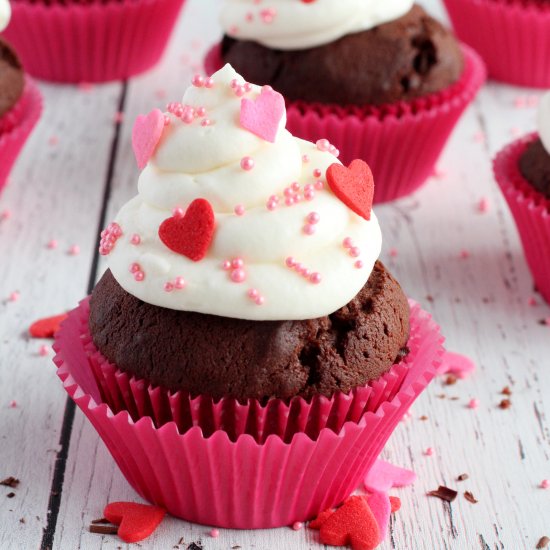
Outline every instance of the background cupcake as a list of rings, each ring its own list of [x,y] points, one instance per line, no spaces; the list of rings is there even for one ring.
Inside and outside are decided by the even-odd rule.
[[[157,63],[164,50],[184,0],[93,0],[82,2],[75,0],[64,1],[58,0],[14,0],[12,22],[5,35],[18,51],[27,70],[34,76],[50,81],[74,83],[83,82],[100,82],[124,79],[147,70]]]
[[[518,85],[545,88],[550,86],[550,4],[544,0],[444,0],[455,30],[460,39],[475,49],[483,58],[487,65],[489,76],[497,80]]]
[[[430,175],[436,160],[454,124],[483,81],[483,66],[473,52],[461,48],[450,32],[410,0],[395,0],[387,3],[341,2],[322,0],[315,2],[273,2],[269,8],[252,2],[235,2],[228,0],[222,8],[221,21],[226,34],[217,52],[223,62],[231,62],[247,80],[269,84],[280,90],[288,101],[288,125],[292,133],[313,141],[323,135],[339,149],[344,164],[359,156],[371,164],[377,183],[375,201],[387,201],[412,192]],[[215,52],[208,61],[209,69],[215,62]]]
[[[310,517],[345,498],[355,488],[416,396],[422,391],[435,372],[442,349],[438,328],[414,303],[410,307],[400,287],[377,259],[381,245],[380,229],[372,208],[372,176],[365,162],[357,161],[347,169],[322,147],[294,138],[285,128],[284,98],[269,87],[259,88],[242,80],[229,65],[209,79],[195,78],[182,103],[170,103],[167,114],[155,111],[137,120],[133,136],[138,165],[146,166],[139,179],[139,195],[126,204],[103,234],[100,252],[108,256],[109,269],[88,300],[75,310],[59,336],[57,363],[66,388],[99,430],[130,483],[144,496],[174,514],[196,522],[236,527],[261,527],[290,524]]]
[[[494,162],[495,175],[516,222],[528,264],[534,278],[536,287],[547,301],[550,302],[550,92],[541,99],[538,121],[538,132],[527,136],[511,144],[498,154]]]
[[[17,55],[11,46],[0,38],[0,190],[2,189],[14,163],[20,151],[41,113],[41,97],[36,87],[25,75]],[[0,0],[0,31],[6,27],[10,19],[11,11],[10,6],[7,0]]]

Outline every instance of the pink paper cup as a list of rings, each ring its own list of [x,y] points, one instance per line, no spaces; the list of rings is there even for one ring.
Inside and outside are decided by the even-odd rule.
[[[470,47],[462,46],[465,62],[464,71],[459,81],[442,91],[410,101],[404,101],[379,107],[345,107],[297,102],[287,102],[287,129],[296,136],[314,142],[321,138],[326,138],[340,150],[340,160],[346,165],[356,158],[364,159],[371,167],[375,181],[374,203],[388,202],[409,194],[418,189],[433,172],[437,160],[454,126],[485,80],[486,73],[483,61]],[[205,69],[208,75],[214,73],[222,64],[220,46],[216,45],[209,51],[205,59]]]
[[[409,363],[406,375],[394,397],[379,403],[374,410],[365,412],[356,422],[346,421],[337,432],[325,426],[314,439],[304,432],[297,432],[288,442],[277,435],[270,435],[261,443],[245,432],[232,441],[226,429],[216,429],[208,438],[197,424],[181,434],[175,422],[169,421],[157,428],[152,416],[143,416],[136,421],[126,409],[115,414],[104,401],[93,370],[89,364],[88,344],[82,336],[86,318],[86,300],[63,323],[56,337],[54,360],[65,389],[95,427],[127,480],[143,498],[166,509],[172,514],[193,522],[230,528],[264,528],[288,525],[311,518],[323,510],[342,502],[359,484],[380,453],[388,438],[414,401],[435,375],[444,352],[439,327],[416,303],[411,306],[411,343],[414,347],[415,359]]]
[[[42,111],[42,97],[35,83],[29,77],[25,77],[25,85],[22,96],[14,107],[0,119],[0,191],[2,190],[7,181],[8,176],[19,154],[31,132],[39,119]]]
[[[550,302],[550,201],[530,185],[521,174],[518,164],[521,156],[529,144],[538,138],[538,134],[531,134],[514,142],[502,150],[494,159],[493,166],[495,177],[507,202],[516,224],[521,240],[527,262],[538,290],[549,304]]]
[[[4,34],[17,51],[27,71],[39,78],[56,82],[74,83],[83,82],[101,82],[124,79],[145,71],[157,63],[165,48],[184,0],[121,0],[105,2],[98,0],[88,3],[69,2],[65,3],[24,0],[12,1],[12,19]]]
[[[480,54],[486,62],[490,77],[508,83],[523,86],[546,88],[550,86],[550,5],[544,5],[540,2],[524,2],[520,0],[443,0],[457,35]]]

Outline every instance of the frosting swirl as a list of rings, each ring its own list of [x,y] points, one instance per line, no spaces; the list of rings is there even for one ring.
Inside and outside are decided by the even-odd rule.
[[[314,144],[294,138],[285,128],[286,116],[281,98],[281,119],[275,122],[273,142],[263,139],[242,125],[241,99],[258,100],[264,90],[244,83],[230,65],[214,74],[208,86],[192,86],[183,98],[184,110],[194,107],[194,121],[186,122],[179,106],[166,116],[169,122],[162,131],[159,143],[139,179],[137,196],[124,205],[104,236],[110,269],[120,285],[128,292],[146,302],[163,307],[252,320],[286,320],[314,318],[330,314],[349,302],[365,284],[381,249],[381,231],[373,212],[369,221],[358,215],[337,198],[327,184],[325,174],[330,165],[338,162],[325,140]],[[197,262],[169,248],[159,236],[159,227],[179,208],[179,218],[199,198],[209,202],[215,218],[215,231],[204,257]]]
[[[543,145],[547,152],[550,154],[550,92],[548,92],[541,97],[540,104],[538,114],[538,123],[539,135]]]
[[[0,31],[4,30],[9,22],[11,15],[11,7],[8,0],[0,0]]]
[[[271,48],[285,50],[296,50],[314,47],[332,42],[348,34],[370,29],[381,24],[389,22],[406,14],[413,6],[415,0],[272,0],[260,3],[254,0],[226,0],[221,10],[221,24],[226,34],[241,40],[252,40]]]

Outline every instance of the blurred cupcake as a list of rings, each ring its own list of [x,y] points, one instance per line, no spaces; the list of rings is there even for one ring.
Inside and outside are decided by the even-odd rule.
[[[42,100],[38,90],[26,75],[16,54],[9,44],[0,39],[0,191],[5,184],[12,167],[23,145],[40,116]],[[10,19],[10,6],[7,0],[0,0],[0,31],[4,30]]]
[[[483,58],[487,65],[489,76],[495,79],[515,85],[545,88],[550,87],[550,2],[543,0],[444,0],[447,9],[458,37],[477,51]]]
[[[536,288],[550,304],[550,92],[541,99],[538,119],[539,131],[514,142],[498,154],[494,161],[494,173],[514,217],[521,239],[528,265],[534,278]]]
[[[372,209],[373,177],[366,163],[356,160],[347,169],[328,151],[330,144],[316,145],[293,137],[286,129],[284,98],[268,86],[261,88],[247,83],[228,65],[208,79],[196,77],[181,103],[170,103],[166,114],[156,110],[137,120],[132,139],[141,172],[138,195],[128,202],[101,236],[100,252],[108,257],[109,268],[92,293],[70,317],[58,336],[56,361],[65,386],[97,428],[129,481],[141,495],[178,516],[201,523],[243,528],[286,525],[307,519],[348,497],[360,481],[411,404],[435,373],[442,352],[440,330],[416,304],[410,304],[396,281],[377,259],[381,248],[381,231]]]
[[[165,48],[184,0],[12,0],[12,23],[5,34],[20,54],[24,66],[33,76],[50,81],[71,83],[88,82],[101,82],[124,79],[148,70],[158,62]]]
[[[272,1],[269,8],[250,0],[242,1],[225,0],[220,17],[225,34],[221,44],[207,57],[207,72],[225,62],[231,63],[247,80],[271,85],[282,93],[288,101],[288,128],[302,138],[314,140],[321,134],[337,146],[344,164],[359,156],[370,164],[377,182],[374,202],[388,201],[410,193],[420,186],[432,172],[436,161],[454,125],[484,80],[483,64],[471,49],[461,47],[452,34],[411,0],[396,0],[374,3],[353,1],[320,0],[313,2]]]

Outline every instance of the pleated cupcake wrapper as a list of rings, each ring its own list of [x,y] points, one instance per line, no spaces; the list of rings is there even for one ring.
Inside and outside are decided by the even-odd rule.
[[[277,435],[270,435],[260,444],[249,434],[241,435],[232,441],[227,430],[217,429],[207,438],[198,425],[181,434],[175,422],[168,422],[158,428],[150,415],[135,421],[126,409],[115,414],[103,400],[94,372],[89,363],[88,343],[83,335],[83,326],[86,322],[87,300],[69,315],[56,336],[54,360],[65,389],[95,427],[127,480],[143,498],[168,510],[172,514],[193,522],[231,528],[263,528],[287,525],[311,518],[328,507],[339,504],[357,487],[378,456],[396,426],[436,373],[443,354],[443,339],[435,322],[415,304],[411,304],[412,331],[411,342],[414,346],[414,361],[409,361],[407,373],[397,394],[390,400],[381,402],[376,409],[365,413],[356,422],[346,421],[338,432],[328,428],[321,429],[315,439],[300,431],[287,442]]]
[[[26,70],[36,77],[51,81],[72,83],[85,82],[102,82],[127,78],[150,68],[158,62],[165,48],[184,0],[124,0],[108,2],[97,1],[84,4],[73,2],[62,4],[55,2],[48,4],[41,1],[17,0],[12,3],[12,18],[5,32],[6,37],[17,51]]]
[[[518,164],[521,156],[529,144],[538,138],[538,134],[531,134],[514,142],[502,150],[496,157],[493,164],[495,177],[501,189],[513,216],[521,239],[526,259],[537,288],[548,303],[550,303],[550,201],[530,185],[521,174]]]
[[[543,6],[541,2],[524,2],[520,0],[444,0],[451,20],[458,37],[477,51],[485,60],[490,76],[495,79],[516,85],[545,88],[550,87],[550,5]]]
[[[321,138],[326,138],[340,150],[340,160],[347,165],[354,159],[360,158],[368,162],[373,172],[375,184],[374,203],[387,202],[409,194],[419,188],[433,172],[437,160],[454,126],[485,80],[486,74],[483,62],[473,50],[466,46],[462,46],[466,66],[459,81],[442,91],[407,102],[403,101],[380,107],[342,107],[300,102],[287,103],[287,128],[293,135],[314,142]],[[205,70],[209,75],[222,65],[220,48],[217,44],[205,57]]]
[[[42,97],[35,83],[30,78],[26,76],[24,89],[21,97],[14,107],[0,119],[0,191],[2,190],[7,181],[10,172],[21,150],[30,134],[40,117],[42,110]]]

